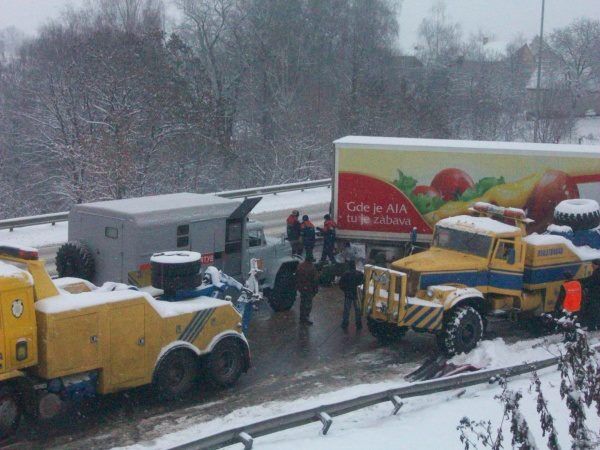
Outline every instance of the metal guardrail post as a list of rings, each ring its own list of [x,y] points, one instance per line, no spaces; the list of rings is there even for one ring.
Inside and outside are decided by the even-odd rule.
[[[173,450],[210,449],[219,448],[241,442],[240,436],[243,432],[252,439],[319,421],[323,424],[322,432],[326,435],[332,422],[332,417],[345,414],[377,404],[390,401],[394,404],[393,414],[397,414],[406,399],[459,389],[489,382],[500,377],[511,377],[556,365],[559,361],[558,356],[544,360],[503,368],[469,373],[435,380],[413,383],[397,388],[365,395],[355,398],[311,408],[309,409],[267,419],[210,435],[182,445],[170,448]]]

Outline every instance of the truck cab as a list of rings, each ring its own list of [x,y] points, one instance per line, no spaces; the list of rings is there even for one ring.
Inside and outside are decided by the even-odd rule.
[[[582,250],[562,236],[546,235],[526,235],[525,226],[529,221],[522,210],[501,207],[481,202],[475,204],[471,209],[478,217],[462,215],[443,219],[436,224],[431,247],[426,251],[395,261],[389,269],[373,266],[366,266],[363,304],[371,333],[380,338],[403,335],[408,329],[435,333],[442,352],[450,355],[470,351],[482,337],[488,315],[525,316],[539,317],[545,313],[558,313],[557,306],[561,283],[570,275],[577,280],[591,275],[590,249]],[[596,250],[592,257],[600,257],[600,251]]]

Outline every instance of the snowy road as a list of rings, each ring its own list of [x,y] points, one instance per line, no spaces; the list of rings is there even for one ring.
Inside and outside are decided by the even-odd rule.
[[[82,409],[82,415],[73,414],[63,422],[35,430],[29,427],[21,427],[18,438],[21,448],[73,448],[92,449],[128,445],[141,441],[149,441],[167,433],[187,428],[195,423],[207,421],[240,409],[276,400],[284,401],[314,395],[357,384],[383,381],[410,372],[426,357],[436,351],[433,337],[425,334],[409,333],[403,341],[391,347],[382,347],[365,331],[357,335],[353,329],[347,335],[339,328],[342,304],[340,291],[336,288],[325,288],[317,295],[313,312],[314,326],[307,329],[298,326],[298,304],[291,312],[274,314],[265,304],[252,323],[249,335],[253,358],[253,367],[234,388],[222,391],[213,391],[201,382],[199,390],[184,402],[161,404],[154,400],[147,389],[140,389],[100,399]],[[508,342],[533,336],[522,326],[501,321],[491,325],[491,331],[506,337]]]

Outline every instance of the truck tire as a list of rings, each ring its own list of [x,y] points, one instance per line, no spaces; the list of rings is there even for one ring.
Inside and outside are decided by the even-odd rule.
[[[227,338],[219,342],[214,348],[207,358],[207,363],[206,367],[210,381],[214,384],[221,387],[230,387],[236,383],[244,369],[245,365],[245,359],[243,351],[238,342],[231,338]]]
[[[91,282],[95,275],[95,264],[93,255],[86,245],[77,241],[71,241],[62,245],[57,252],[56,259],[56,266],[59,277],[72,277],[81,278]]]
[[[371,318],[367,318],[367,326],[371,334],[382,344],[397,342],[407,333],[407,327],[400,327],[390,323],[375,320]]]
[[[295,273],[291,267],[282,267],[277,274],[276,277],[273,289],[271,290],[271,294],[268,298],[269,305],[276,312],[289,311],[293,306],[296,299],[296,288]]]
[[[585,199],[570,199],[560,202],[556,207],[554,213],[554,223],[557,225],[568,226],[574,231],[594,229],[600,225],[600,209],[598,204],[595,200]]]
[[[0,389],[0,439],[5,439],[15,432],[19,424],[22,412],[18,396],[12,387],[8,386],[2,386]]]
[[[477,343],[482,339],[483,333],[483,321],[481,316],[477,310],[469,306],[459,306],[450,311],[448,315],[444,319],[444,330],[437,335],[438,348],[448,357],[463,353],[467,353],[476,347]]]
[[[189,349],[177,349],[171,351],[161,359],[155,373],[153,384],[161,398],[165,400],[172,400],[182,398],[193,386],[198,375],[198,359]]]

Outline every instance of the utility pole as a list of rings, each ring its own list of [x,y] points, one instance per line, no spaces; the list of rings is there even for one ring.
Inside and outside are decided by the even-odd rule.
[[[545,0],[542,0],[541,17],[538,57],[537,70],[536,97],[536,113],[534,127],[534,142],[539,142],[540,138],[539,126],[539,122],[541,111],[541,74],[542,64],[543,42],[544,18],[545,4]]]

